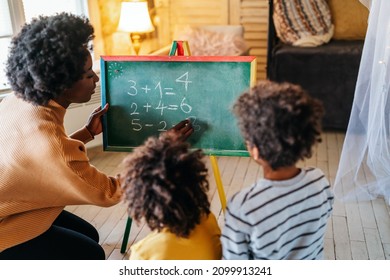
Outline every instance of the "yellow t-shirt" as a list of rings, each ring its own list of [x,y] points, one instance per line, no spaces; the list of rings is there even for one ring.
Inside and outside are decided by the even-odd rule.
[[[201,219],[201,223],[195,227],[188,238],[183,238],[179,237],[165,229],[160,232],[154,231],[138,242],[131,247],[130,260],[210,260],[221,259],[221,251],[222,249],[220,239],[221,232],[214,215],[210,213],[207,218],[206,216]]]

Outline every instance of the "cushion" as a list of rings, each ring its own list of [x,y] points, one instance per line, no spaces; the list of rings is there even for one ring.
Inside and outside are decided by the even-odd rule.
[[[298,46],[317,46],[329,42],[333,35],[333,27],[330,10],[326,0],[297,0],[293,1],[289,0],[273,0],[274,6],[273,19],[276,32],[281,41],[287,44]]]
[[[356,0],[328,0],[329,5],[332,15],[332,19],[335,26],[334,34],[333,39],[349,40],[353,40],[364,39],[367,30],[368,22],[368,17],[369,11],[360,1]]]
[[[216,32],[199,27],[188,27],[181,31],[179,35],[176,36],[175,40],[179,40],[188,41],[189,47],[192,55],[199,56],[212,56],[216,55],[221,56],[231,56],[240,55],[248,49],[246,45],[243,37],[238,35],[234,33]]]

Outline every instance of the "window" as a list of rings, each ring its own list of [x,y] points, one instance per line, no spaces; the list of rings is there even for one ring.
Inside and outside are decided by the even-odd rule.
[[[5,75],[5,63],[7,59],[9,45],[13,35],[18,33],[21,27],[25,22],[29,22],[33,18],[40,15],[51,15],[60,12],[67,12],[75,14],[84,15],[88,16],[87,0],[70,0],[64,1],[42,0],[0,0],[0,93],[10,89]]]

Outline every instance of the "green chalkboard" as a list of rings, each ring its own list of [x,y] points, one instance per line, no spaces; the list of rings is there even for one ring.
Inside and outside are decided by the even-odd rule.
[[[130,151],[144,142],[147,137],[160,134],[184,119],[191,119],[195,130],[188,140],[194,147],[203,149],[206,154],[213,155],[246,156],[248,155],[234,117],[232,110],[233,103],[242,92],[249,89],[255,82],[256,57],[250,56],[219,57],[183,56],[102,56],[101,64],[102,105],[109,103],[110,107],[103,119],[103,142],[104,150],[111,151]]]

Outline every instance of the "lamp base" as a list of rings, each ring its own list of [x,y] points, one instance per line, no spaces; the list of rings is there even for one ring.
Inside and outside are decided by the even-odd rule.
[[[134,51],[135,51],[136,55],[138,55],[140,50],[141,44],[141,34],[136,33],[132,33],[131,32],[130,37]]]

